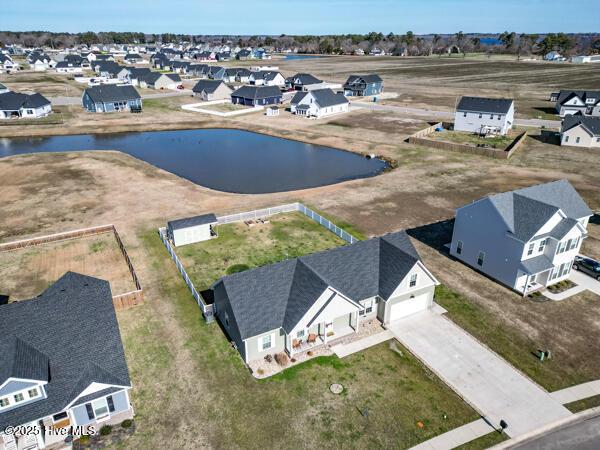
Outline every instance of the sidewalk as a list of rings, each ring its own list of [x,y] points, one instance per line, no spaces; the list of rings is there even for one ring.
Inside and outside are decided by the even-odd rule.
[[[498,432],[492,426],[483,419],[480,419],[475,421],[454,429],[415,446],[409,450],[448,450],[467,443],[492,432]]]
[[[345,344],[332,345],[331,350],[340,358],[342,358],[365,349],[394,338],[393,333],[389,330],[384,330],[376,334]]]
[[[600,395],[600,380],[596,380],[590,382],[584,383],[550,393],[551,396],[562,404],[565,404],[591,397],[593,396]]]

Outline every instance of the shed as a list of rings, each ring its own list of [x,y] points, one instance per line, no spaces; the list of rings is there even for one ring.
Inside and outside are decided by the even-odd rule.
[[[215,215],[211,213],[192,217],[174,220],[167,223],[167,233],[169,238],[176,247],[189,244],[205,241],[217,237],[217,234],[214,228],[218,221]]]
[[[266,115],[269,116],[279,116],[280,111],[278,107],[276,106],[271,106],[266,109]]]

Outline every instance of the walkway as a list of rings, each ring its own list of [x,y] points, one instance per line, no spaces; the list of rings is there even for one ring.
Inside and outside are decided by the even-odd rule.
[[[573,270],[568,278],[578,286],[576,286],[557,294],[554,294],[545,289],[542,293],[544,296],[554,301],[562,301],[567,299],[586,290],[588,290],[600,296],[600,281],[596,280],[587,274]]]
[[[351,354],[356,353],[373,346],[394,338],[394,334],[389,330],[383,330],[383,331],[349,343],[333,345],[331,349],[340,359]]]
[[[449,320],[431,311],[426,311],[407,318],[396,321],[389,326],[396,338],[447,384],[484,416],[493,426],[498,426],[501,420],[505,420],[508,425],[506,432],[511,437],[526,433],[543,425],[568,417],[572,414],[545,391],[467,333]]]
[[[600,395],[600,380],[596,380],[590,382],[584,383],[550,393],[551,396],[557,401],[562,404],[566,404],[594,396]]]
[[[462,426],[428,440],[411,448],[410,450],[448,450],[459,446],[493,432],[498,432],[492,426],[483,419],[480,419]]]
[[[391,105],[384,105],[376,103],[371,103],[356,101],[352,101],[350,105],[360,108],[373,110],[390,111],[413,115],[424,116],[441,120],[454,120],[454,113],[449,111],[431,110],[427,109],[407,107]],[[560,128],[561,124],[560,120],[522,119],[515,119],[515,125],[542,128]]]

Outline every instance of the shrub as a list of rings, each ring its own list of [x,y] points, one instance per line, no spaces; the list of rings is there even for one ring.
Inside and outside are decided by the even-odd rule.
[[[296,360],[295,358],[291,358],[290,360],[293,364],[294,362],[295,364]]]
[[[232,274],[241,272],[245,271],[249,269],[249,266],[248,266],[244,264],[236,264],[229,267],[228,268],[226,272],[228,273],[226,274]]]
[[[264,358],[266,362],[271,363],[273,360],[273,356],[270,354],[266,354]]]
[[[112,427],[109,425],[104,425],[100,430],[100,435],[102,436],[106,436],[110,434],[112,430]]]
[[[88,444],[90,440],[90,436],[88,435],[82,435],[78,440],[81,445],[86,445]]]
[[[308,352],[307,350],[307,355],[310,356],[314,355],[313,354],[313,353],[310,349]]]
[[[280,366],[284,366],[287,365],[288,361],[288,357],[286,353],[282,352],[275,354],[275,360]]]
[[[127,419],[122,422],[121,423],[121,427],[126,429],[130,428],[133,424],[133,420],[131,419]]]
[[[257,371],[258,375],[262,375],[264,374],[264,370],[261,368],[257,369]]]

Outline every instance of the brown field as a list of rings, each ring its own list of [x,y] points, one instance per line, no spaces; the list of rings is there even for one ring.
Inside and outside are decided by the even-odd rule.
[[[41,244],[16,250],[0,252],[0,292],[10,295],[10,301],[27,299],[38,295],[67,271],[72,271],[105,279],[110,282],[113,295],[129,292],[136,289],[127,266],[112,232],[102,234],[57,242]]]

